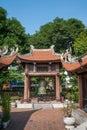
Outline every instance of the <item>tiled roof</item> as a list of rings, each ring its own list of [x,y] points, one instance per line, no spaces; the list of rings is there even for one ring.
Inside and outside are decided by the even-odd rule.
[[[10,65],[15,59],[16,57],[16,53],[15,55],[3,57],[0,58],[0,68],[6,66]]]
[[[83,58],[85,59],[82,59],[82,62],[78,62],[72,63],[71,64],[63,61],[62,62],[63,67],[68,71],[72,71],[70,72],[75,71],[81,68],[81,67],[85,67],[83,66],[87,65],[87,58]]]
[[[60,59],[60,55],[54,53],[54,51],[50,49],[34,49],[30,55],[18,55],[18,57],[20,60],[33,61],[59,61]]]

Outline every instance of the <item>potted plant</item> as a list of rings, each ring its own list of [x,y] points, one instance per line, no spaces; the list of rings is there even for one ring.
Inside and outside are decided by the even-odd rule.
[[[64,106],[64,119],[63,120],[65,125],[73,125],[75,123],[75,119],[72,115],[72,110],[75,108],[73,104],[67,104],[65,108]]]
[[[10,120],[10,94],[8,92],[4,92],[2,95],[2,124],[5,129],[8,125]]]
[[[11,107],[14,108],[16,107],[16,101],[15,100],[11,100]]]

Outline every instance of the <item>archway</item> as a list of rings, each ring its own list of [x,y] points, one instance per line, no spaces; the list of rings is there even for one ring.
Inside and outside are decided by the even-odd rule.
[[[24,71],[25,77],[24,93],[24,99],[25,101],[29,99],[30,97],[31,99],[31,87],[30,83],[31,81],[31,77],[54,77],[55,81],[55,98],[58,102],[60,99],[60,83],[59,70],[61,63],[61,55],[57,53],[54,52],[54,49],[52,45],[49,49],[35,49],[35,48],[31,46],[31,49],[29,54],[27,55],[20,55],[22,56],[18,55],[17,57],[18,61],[24,68],[25,72]]]

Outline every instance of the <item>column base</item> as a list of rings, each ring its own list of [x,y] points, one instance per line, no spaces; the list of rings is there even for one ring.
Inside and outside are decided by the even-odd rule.
[[[24,99],[24,102],[30,103],[31,102],[31,98],[27,98],[29,99]]]
[[[60,102],[60,98],[56,98],[57,103],[59,100]]]

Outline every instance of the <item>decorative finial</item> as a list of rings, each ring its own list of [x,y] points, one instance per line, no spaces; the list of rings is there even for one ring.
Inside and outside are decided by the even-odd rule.
[[[11,53],[10,55],[13,55],[17,53],[18,51],[18,45],[17,44],[13,45],[16,46],[10,49]]]
[[[35,49],[34,48],[34,46],[32,45],[30,45],[31,50]]]
[[[56,45],[52,45],[51,44],[50,49],[54,49],[54,46]]]
[[[0,55],[1,57],[7,54],[8,50],[8,46],[4,46],[4,48],[2,49],[0,49]]]
[[[19,49],[17,44],[15,44],[15,48],[16,48],[15,52],[17,53]]]

